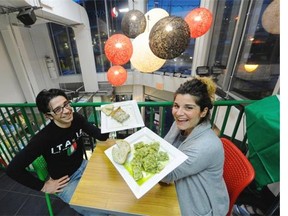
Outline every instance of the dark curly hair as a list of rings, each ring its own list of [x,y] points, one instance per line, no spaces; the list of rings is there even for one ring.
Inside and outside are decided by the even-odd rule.
[[[58,96],[62,96],[68,100],[68,98],[64,91],[60,89],[52,89],[48,90],[44,89],[37,95],[36,100],[36,104],[39,111],[45,114],[45,113],[50,112],[50,109],[49,104],[51,100],[52,99]]]
[[[213,108],[214,96],[216,90],[216,86],[212,79],[213,78],[205,77],[195,77],[192,79],[187,81],[180,85],[180,86],[176,91],[174,95],[174,100],[177,95],[180,94],[184,95],[185,94],[190,94],[190,95],[195,97],[195,102],[200,108],[201,113],[207,106],[208,110],[207,115],[199,122],[208,121],[210,118],[210,109],[212,109]]]

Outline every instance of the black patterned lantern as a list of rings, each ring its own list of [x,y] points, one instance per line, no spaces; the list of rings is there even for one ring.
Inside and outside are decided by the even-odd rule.
[[[165,17],[161,19],[155,24],[151,30],[149,37],[149,45],[151,50],[154,54],[160,58],[165,59],[172,59],[179,56],[188,46],[190,39],[190,32],[188,24],[180,17],[172,16],[168,16],[170,17]]]
[[[145,16],[141,11],[137,10],[129,10],[124,16],[121,23],[121,27],[122,31],[126,36],[130,38],[134,38],[145,31],[146,25],[146,20]]]

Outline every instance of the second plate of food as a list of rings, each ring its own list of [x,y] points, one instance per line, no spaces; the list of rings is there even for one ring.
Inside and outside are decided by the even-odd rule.
[[[134,100],[129,100],[131,101],[126,101],[113,103],[104,105],[101,106],[101,133],[105,133],[135,128],[143,127],[144,123],[139,109],[136,101]]]

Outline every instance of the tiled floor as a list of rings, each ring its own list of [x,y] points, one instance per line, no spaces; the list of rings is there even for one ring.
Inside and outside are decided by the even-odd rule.
[[[35,215],[49,215],[48,210],[46,204],[45,198],[42,192],[35,191],[21,185],[11,179],[7,176],[3,170],[0,170],[0,215],[6,216],[10,215],[19,216],[27,215],[31,216]],[[55,215],[61,215],[78,216],[77,212],[72,209],[69,205],[65,203],[57,197],[51,194],[52,207]]]

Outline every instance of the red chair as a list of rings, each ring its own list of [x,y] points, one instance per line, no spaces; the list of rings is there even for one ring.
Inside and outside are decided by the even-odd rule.
[[[247,158],[237,147],[234,143],[229,140],[225,138],[221,138],[222,143],[223,143],[225,159],[224,162],[224,171],[223,175],[227,188],[229,195],[230,201],[229,210],[226,216],[230,216],[234,205],[237,199],[240,194],[244,189],[246,187],[251,183],[255,176],[254,169],[251,164]]]

